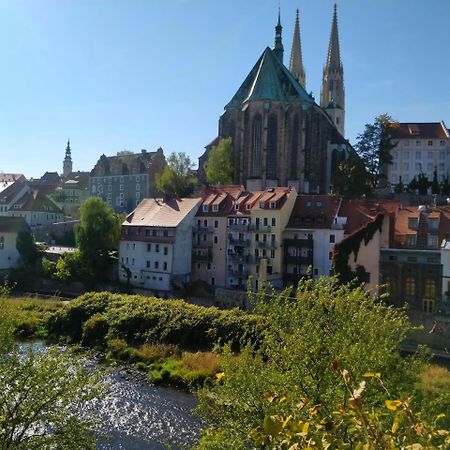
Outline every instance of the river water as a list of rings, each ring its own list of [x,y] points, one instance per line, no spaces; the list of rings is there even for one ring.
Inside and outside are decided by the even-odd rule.
[[[116,369],[107,375],[106,381],[109,385],[109,390],[106,396],[87,405],[87,409],[91,410],[99,420],[98,434],[105,437],[99,438],[97,445],[97,450],[157,450],[169,448],[174,449],[186,449],[196,442],[201,428],[201,423],[198,417],[194,416],[192,410],[196,405],[195,396],[169,388],[158,387],[131,376],[127,371]],[[33,343],[31,345],[35,351],[43,351],[46,347],[41,343]],[[31,344],[20,344],[23,349]],[[96,363],[90,361],[89,365]]]

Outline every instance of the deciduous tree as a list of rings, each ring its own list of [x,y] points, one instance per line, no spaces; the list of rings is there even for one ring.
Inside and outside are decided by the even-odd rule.
[[[157,189],[165,194],[172,194],[181,197],[185,197],[192,193],[196,180],[191,171],[193,164],[187,154],[183,152],[178,153],[171,153],[167,159],[167,164],[161,173],[157,174],[155,178]]]
[[[227,184],[232,183],[233,179],[234,166],[233,161],[233,153],[232,138],[225,138],[220,140],[219,144],[215,147],[213,147],[209,155],[205,168],[208,183],[213,185],[222,184]]]

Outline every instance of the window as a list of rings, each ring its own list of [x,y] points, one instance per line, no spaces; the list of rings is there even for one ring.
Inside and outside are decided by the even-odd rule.
[[[259,235],[257,232],[255,235],[255,241],[258,242],[259,240]]]
[[[260,201],[259,204],[259,208],[264,209],[264,201]]]
[[[423,302],[423,311],[426,313],[432,313],[433,311],[434,301],[431,299],[424,299]]]
[[[263,224],[264,226],[268,226],[268,218],[266,217],[264,218],[263,219]]]
[[[310,208],[312,206],[312,202],[311,201],[307,201],[306,203],[306,207]]]
[[[334,234],[330,234],[329,238],[329,242],[331,243],[335,243],[335,236]]]
[[[418,225],[418,218],[417,218],[412,217],[408,218],[408,228],[413,229],[413,230],[417,229]]]
[[[445,141],[444,140],[440,140],[439,146],[440,145],[441,146],[445,146]]]
[[[159,263],[160,262],[156,261],[154,263],[154,268],[157,269],[159,268]]]
[[[407,236],[407,246],[415,246],[416,244],[416,235],[414,234],[410,234],[408,235]]]
[[[218,242],[218,236],[214,236],[214,244],[217,244]]]
[[[215,284],[215,277],[211,277],[211,283],[210,283],[213,287]]]
[[[404,282],[404,287],[405,295],[412,296],[416,295],[415,294],[415,279],[412,277],[407,277]]]
[[[417,171],[421,171],[421,163],[416,163],[415,166],[415,170]]]
[[[168,237],[168,230],[164,230],[163,233],[163,237]]]
[[[424,297],[427,299],[435,299],[436,295],[436,287],[435,280],[429,278],[425,280],[424,291]]]
[[[209,206],[207,205],[203,205],[202,207],[202,211],[204,212],[208,212],[209,210]]]
[[[135,258],[132,258],[132,263],[130,264],[134,265],[135,263]]]
[[[251,208],[251,204],[250,203],[246,203],[246,210],[250,210]]]
[[[428,234],[427,239],[427,246],[431,248],[437,248],[438,246],[438,236],[436,235]]]
[[[3,250],[4,248],[4,236],[0,236],[0,250]]]
[[[428,140],[427,145],[429,146],[433,146],[433,141],[432,140]]]
[[[237,202],[234,206],[235,211],[236,210],[239,210],[239,205]]]
[[[122,184],[120,184],[120,191],[123,191],[124,189],[124,185]]]
[[[445,153],[444,151],[440,151],[439,153],[439,157],[441,160],[445,160]]]
[[[163,249],[163,251],[164,255],[168,255],[168,248],[166,245]]]
[[[158,253],[159,253],[159,244],[155,244],[155,252]]]
[[[166,271],[167,271],[168,266],[166,261],[165,263],[164,261],[163,266],[163,270]]]
[[[136,191],[140,191],[140,184],[136,184]]]
[[[433,157],[433,153],[432,151],[428,151],[427,153],[427,157],[428,159],[432,159]]]
[[[212,211],[214,212],[218,212],[219,210],[219,209],[218,205],[213,205],[212,207]]]
[[[331,252],[329,252],[329,260],[332,260],[332,257],[333,253]]]
[[[122,193],[120,193],[119,196],[120,199],[123,199],[124,198],[124,194]]]
[[[274,202],[270,202],[269,204],[269,208],[272,209],[276,209],[276,203]]]
[[[205,219],[203,222],[204,227],[206,228],[208,225],[208,221]]]
[[[317,201],[316,203],[316,207],[320,207],[319,208],[323,206],[323,202],[321,201]]]
[[[218,220],[215,220],[214,223],[214,228],[218,228],[219,223]]]
[[[416,140],[415,143],[417,147],[420,147],[421,145],[421,141],[420,140]]]
[[[273,248],[271,251],[271,256],[270,256],[273,260],[275,257],[275,251]]]
[[[149,268],[150,268],[150,262],[148,259],[146,262],[146,267]]]

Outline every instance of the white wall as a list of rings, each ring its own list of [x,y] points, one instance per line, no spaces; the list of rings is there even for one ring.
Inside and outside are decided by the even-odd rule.
[[[17,233],[7,232],[0,232],[0,237],[3,237],[3,249],[0,249],[0,269],[8,269],[17,266],[19,262],[20,256],[16,248],[16,241]]]

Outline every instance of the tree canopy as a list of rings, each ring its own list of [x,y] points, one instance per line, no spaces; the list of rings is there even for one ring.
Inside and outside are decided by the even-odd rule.
[[[51,349],[47,352],[20,352],[13,339],[14,325],[2,309],[0,316],[0,448],[5,450],[34,449],[48,449],[52,448],[78,450],[95,449],[95,436],[92,430],[93,416],[84,409],[86,402],[99,396],[103,390],[98,373],[89,373],[76,356],[56,348]]]
[[[233,157],[233,152],[232,139],[229,137],[220,140],[219,144],[211,149],[205,168],[208,183],[215,185],[220,184],[228,184],[232,183],[234,170]]]
[[[155,179],[157,189],[165,194],[172,194],[181,197],[186,197],[192,193],[197,179],[192,175],[191,171],[193,164],[187,154],[183,152],[171,153],[167,159],[167,164],[161,173],[156,175]]]
[[[34,238],[30,231],[23,230],[18,232],[16,240],[16,247],[19,254],[22,262],[25,267],[32,266],[35,262],[38,256],[38,252]]]
[[[411,328],[404,310],[390,308],[372,298],[359,287],[338,284],[334,278],[322,278],[315,282],[310,280],[300,284],[294,297],[288,292],[269,295],[261,291],[258,295],[255,312],[266,317],[268,325],[258,346],[249,346],[239,355],[235,355],[226,346],[220,372],[215,383],[199,391],[199,410],[208,423],[200,442],[200,449],[276,448],[283,449],[289,446],[261,445],[261,435],[275,435],[286,426],[286,432],[298,437],[309,417],[310,411],[319,416],[312,432],[317,432],[316,424],[334,423],[342,423],[333,414],[348,406],[349,386],[371,373],[383,378],[383,387],[368,384],[360,392],[368,411],[375,407],[384,408],[385,394],[389,392],[387,399],[407,399],[412,392],[423,364],[420,357],[401,357],[400,344]],[[346,425],[339,429],[335,427],[337,440],[349,438]],[[300,430],[287,427],[291,415],[296,424],[303,420]],[[360,427],[358,439],[364,439],[364,433]],[[353,445],[328,448],[357,448]],[[385,420],[385,413],[380,413],[381,420]],[[448,408],[448,404],[441,404],[442,409]],[[320,444],[310,448],[324,448]]]
[[[391,131],[399,126],[398,122],[393,119],[387,114],[382,114],[375,118],[374,123],[370,124],[366,124],[363,132],[357,136],[356,148],[357,152],[363,161],[369,174],[372,187],[383,186],[383,182],[386,178],[387,165],[392,163],[392,159],[391,150],[395,148],[397,144],[392,142],[391,137]]]

